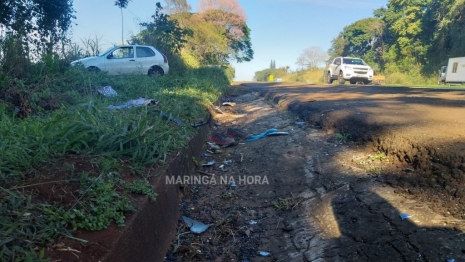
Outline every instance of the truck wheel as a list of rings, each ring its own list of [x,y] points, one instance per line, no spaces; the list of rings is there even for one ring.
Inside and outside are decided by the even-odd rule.
[[[333,81],[331,77],[331,73],[329,71],[326,76],[326,83],[328,84],[332,84]]]
[[[345,84],[345,79],[343,77],[343,73],[344,72],[340,71],[338,77],[339,84]]]

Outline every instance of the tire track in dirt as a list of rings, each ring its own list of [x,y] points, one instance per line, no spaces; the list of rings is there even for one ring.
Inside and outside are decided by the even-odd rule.
[[[171,250],[167,253],[166,261],[392,261],[445,261],[449,258],[465,261],[464,241],[459,228],[464,222],[434,212],[426,204],[411,196],[397,193],[397,189],[390,186],[385,171],[397,168],[393,162],[373,161],[372,151],[367,151],[366,147],[336,139],[333,134],[315,128],[307,124],[300,128],[296,125],[297,117],[281,110],[272,102],[262,98],[253,88],[235,87],[228,96],[236,103],[235,107],[220,107],[224,114],[217,114],[214,118],[217,123],[216,131],[221,132],[230,127],[238,127],[252,134],[258,134],[270,128],[276,128],[280,131],[290,132],[288,136],[267,137],[253,142],[241,142],[233,147],[223,148],[221,153],[196,161],[205,162],[214,159],[218,165],[200,168],[205,173],[235,177],[237,186],[233,190],[229,184],[181,184],[184,194],[180,214],[211,225],[203,234],[192,234],[181,219],[178,223],[178,234]],[[266,177],[270,184],[239,184],[237,178],[244,175]],[[399,214],[407,211],[413,217],[401,221]],[[233,164],[225,165],[221,171],[220,164],[225,160],[233,160]],[[270,252],[270,257],[259,256],[259,251]]]

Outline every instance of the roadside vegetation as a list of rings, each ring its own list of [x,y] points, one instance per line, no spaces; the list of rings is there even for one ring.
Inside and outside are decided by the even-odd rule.
[[[391,0],[384,7],[374,10],[373,17],[362,19],[344,27],[340,33],[332,41],[331,46],[327,52],[322,51],[319,47],[311,47],[303,51],[301,56],[296,58],[297,72],[289,72],[289,67],[279,68],[272,67],[256,72],[255,77],[256,81],[267,81],[267,76],[271,74],[292,82],[324,82],[317,73],[314,77],[311,72],[324,68],[325,63],[338,56],[351,56],[363,58],[377,73],[386,77],[385,84],[394,85],[437,85],[438,79],[438,70],[447,64],[449,57],[465,57],[465,44],[463,37],[462,29],[465,18],[462,14],[465,10],[465,0],[417,0],[413,1]]]
[[[146,197],[151,201],[156,201],[157,194],[150,179],[161,172],[167,159],[187,144],[197,130],[190,125],[207,119],[209,106],[215,103],[232,81],[234,70],[228,61],[250,61],[253,56],[248,28],[242,8],[234,1],[221,1],[213,8],[211,1],[204,1],[202,11],[197,14],[190,13],[190,8],[185,1],[166,1],[166,8],[157,2],[153,20],[142,24],[145,29],[130,39],[127,43],[153,45],[169,56],[170,74],[162,77],[151,77],[140,75],[110,76],[103,72],[90,72],[80,67],[69,68],[69,62],[83,57],[98,54],[101,50],[98,36],[83,39],[81,43],[73,43],[66,37],[75,15],[71,1],[44,1],[11,2],[0,4],[4,12],[0,18],[0,24],[8,32],[0,37],[0,255],[1,261],[46,261],[45,251],[58,247],[61,237],[86,242],[72,236],[75,230],[103,230],[113,223],[123,228],[127,214],[135,211],[134,198]],[[111,110],[108,105],[117,105],[142,97],[159,101],[145,106]],[[96,90],[109,85],[118,93],[113,97],[104,96]],[[116,1],[116,7],[126,8],[131,1]],[[198,42],[202,42],[203,50],[193,48]],[[41,38],[31,37],[38,32]],[[205,37],[217,40],[208,41]]]

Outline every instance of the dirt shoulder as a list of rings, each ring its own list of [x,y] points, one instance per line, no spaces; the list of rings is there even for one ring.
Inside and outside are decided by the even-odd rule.
[[[215,116],[216,131],[225,132],[231,126],[255,135],[274,128],[289,135],[269,136],[250,142],[240,141],[236,146],[224,148],[219,153],[196,160],[200,163],[216,160],[212,167],[200,167],[192,176],[205,178],[202,182],[183,181],[180,185],[184,193],[181,208],[181,215],[211,226],[200,234],[192,233],[184,221],[179,220],[177,236],[165,261],[444,261],[448,259],[465,260],[463,233],[465,228],[457,210],[464,210],[460,202],[443,201],[446,195],[434,194],[445,190],[445,186],[423,185],[417,178],[424,175],[424,162],[417,166],[394,153],[395,149],[383,150],[382,145],[386,141],[373,139],[369,134],[392,134],[400,138],[389,141],[402,153],[410,146],[408,133],[403,131],[402,122],[370,98],[379,98],[386,108],[395,107],[407,117],[416,115],[406,111],[407,103],[391,102],[379,95],[356,89],[358,100],[345,93],[337,93],[338,87],[315,87],[315,92],[310,95],[312,87],[289,87],[248,84],[233,88],[228,95],[236,105],[219,107],[222,113]],[[456,102],[443,98],[453,112],[460,113],[459,108],[451,105]],[[399,134],[382,124],[390,119],[395,122],[389,127],[399,128]],[[448,138],[448,145],[463,135],[457,127],[454,139]],[[423,117],[424,113],[403,123],[415,123]],[[374,117],[368,112],[375,112],[378,107],[382,117]],[[402,220],[400,214],[408,213],[410,217]],[[270,257],[261,256],[260,251],[268,252]],[[411,125],[407,129],[414,133],[415,127]],[[231,177],[237,186],[231,188]],[[447,166],[441,164],[442,168],[449,170]],[[295,122],[304,122],[302,127]],[[419,149],[425,147],[418,142]],[[217,182],[212,183],[213,174]],[[446,151],[436,150],[440,154]]]

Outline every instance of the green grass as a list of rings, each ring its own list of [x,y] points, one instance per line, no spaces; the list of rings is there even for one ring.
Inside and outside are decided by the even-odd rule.
[[[197,131],[189,125],[206,116],[208,106],[215,103],[230,83],[220,69],[214,68],[193,70],[182,76],[169,75],[158,78],[143,76],[109,76],[102,73],[90,74],[77,68],[72,68],[62,74],[36,76],[25,80],[0,79],[0,89],[5,95],[0,98],[0,174],[0,256],[3,261],[40,261],[44,259],[42,248],[59,236],[72,238],[72,232],[77,229],[96,230],[106,229],[111,222],[124,227],[125,213],[134,211],[134,205],[129,194],[142,194],[155,201],[157,195],[150,183],[151,173],[146,170],[147,166],[164,162],[169,153],[177,153]],[[76,199],[64,205],[40,202],[32,194],[34,185],[23,186],[27,181],[46,174],[40,174],[41,167],[75,156],[87,158],[95,170],[90,173],[81,171],[71,163],[58,163],[69,176],[64,182],[79,188]],[[120,104],[141,97],[158,99],[160,104],[119,110],[108,110],[109,104]],[[118,93],[118,97],[108,98],[97,94],[95,88],[111,85]],[[164,119],[160,114],[147,114],[152,109],[162,110],[187,124],[182,126]],[[141,178],[126,182],[120,172],[131,172]],[[30,109],[27,117],[20,119],[14,114],[23,107]]]

